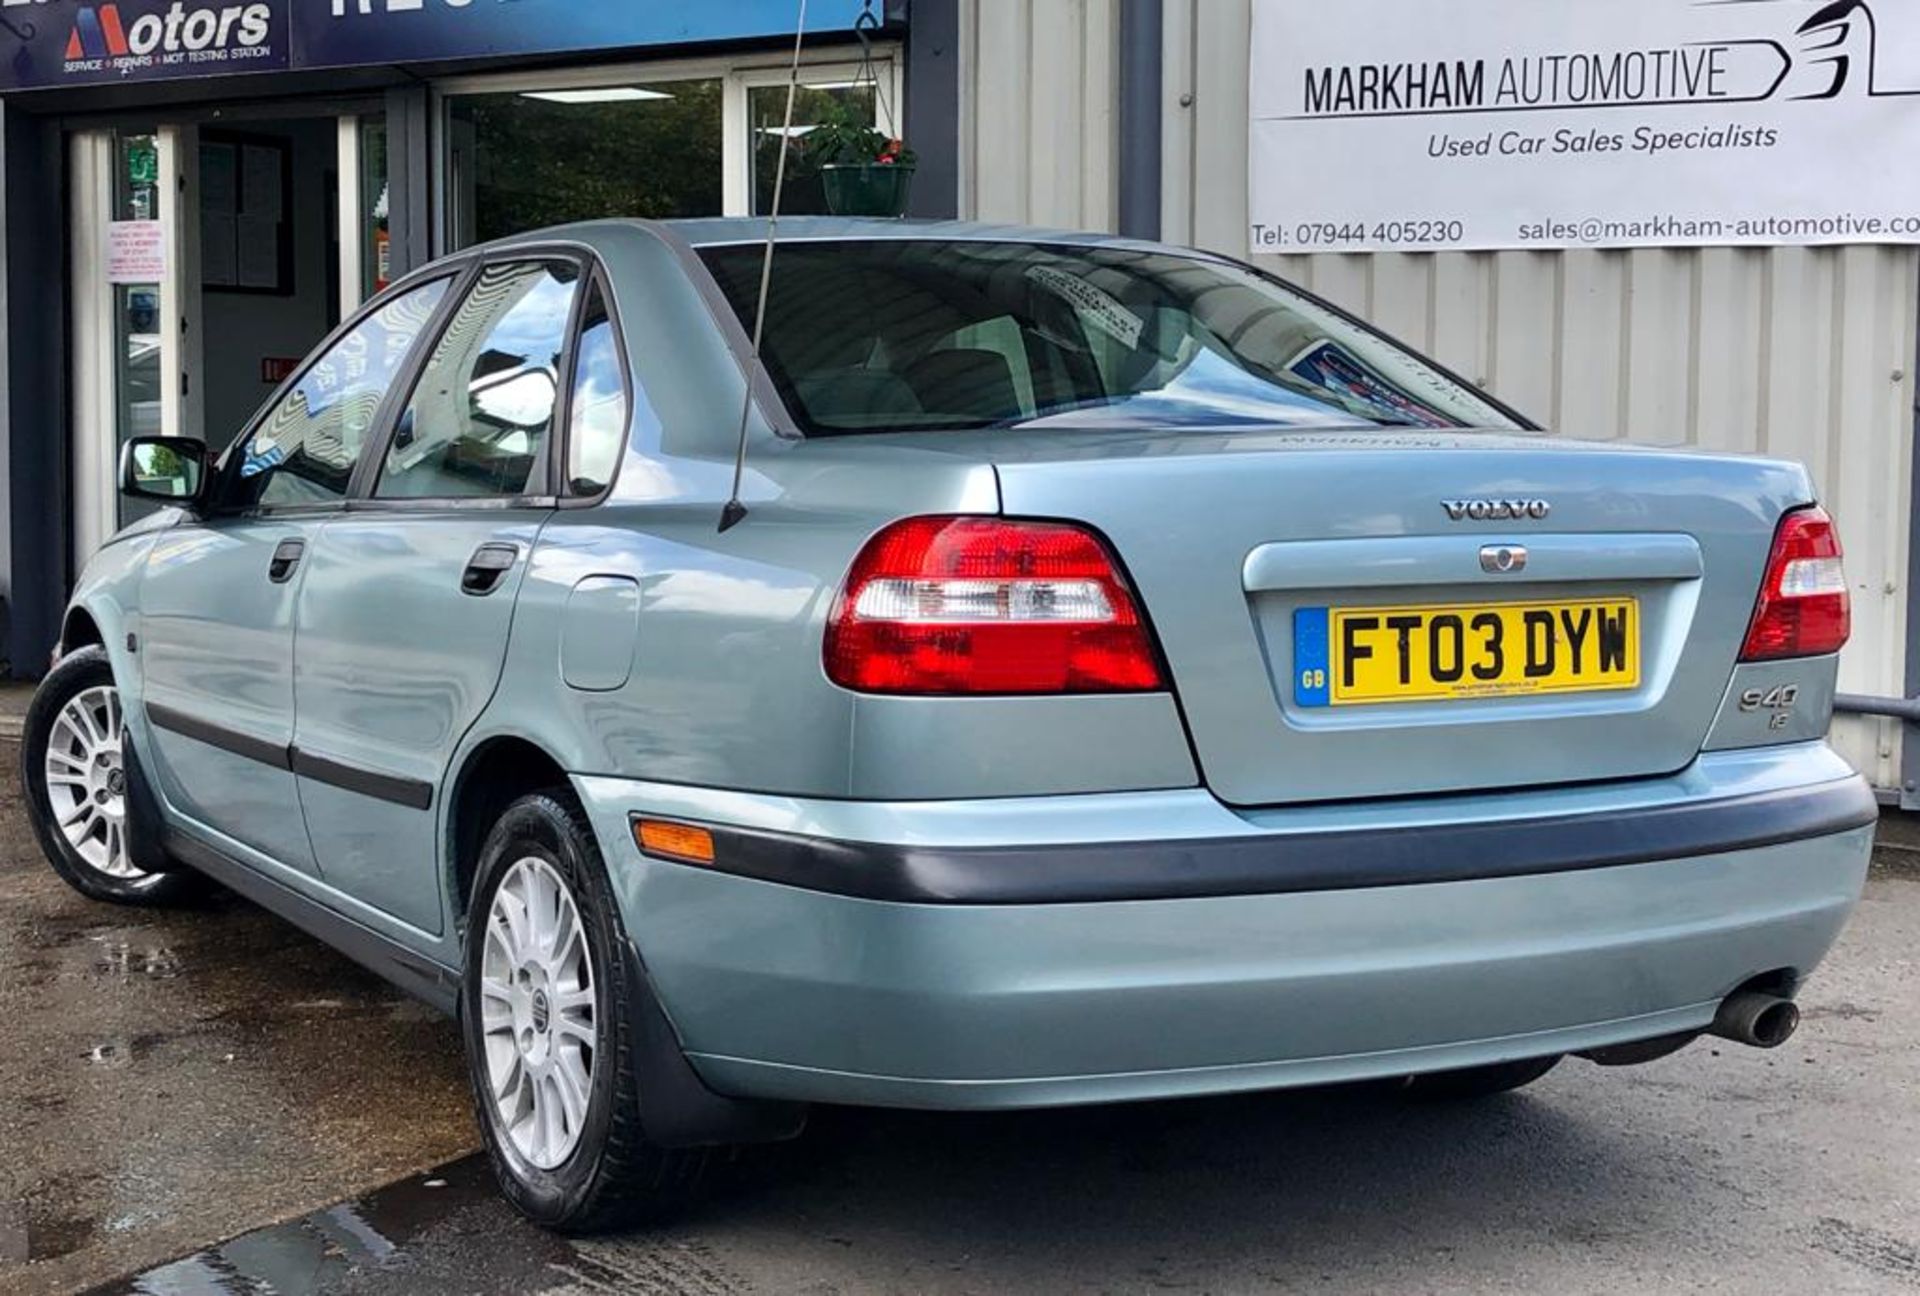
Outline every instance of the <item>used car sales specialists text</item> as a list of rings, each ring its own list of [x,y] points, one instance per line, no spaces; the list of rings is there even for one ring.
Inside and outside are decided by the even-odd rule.
[[[1426,151],[1432,158],[1596,154],[1626,152],[1654,155],[1675,150],[1692,152],[1773,147],[1778,141],[1778,129],[1734,125],[1678,131],[1642,125],[1629,132],[1561,128],[1549,135],[1511,130],[1464,135],[1438,131],[1430,135]]]

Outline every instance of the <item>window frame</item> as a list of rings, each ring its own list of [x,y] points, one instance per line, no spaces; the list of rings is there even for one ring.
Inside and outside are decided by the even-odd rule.
[[[577,268],[581,287],[570,306],[559,369],[567,375],[572,373],[586,294],[583,287],[602,273],[599,258],[591,249],[580,243],[541,241],[455,255],[466,264],[451,305],[432,322],[430,344],[417,349],[397,379],[376,420],[375,428],[351,481],[345,507],[348,512],[472,511],[559,508],[564,501],[555,489],[565,462],[555,457],[571,421],[572,398],[571,383],[563,383],[555,404],[555,428],[545,439],[532,486],[538,489],[511,496],[405,497],[379,498],[374,493],[400,418],[452,322],[486,269],[500,265],[566,263]]]
[[[436,181],[432,198],[431,233],[436,256],[452,250],[456,232],[454,151],[451,145],[452,99],[476,95],[602,88],[627,84],[716,79],[722,82],[722,205],[718,217],[749,215],[753,170],[747,95],[751,88],[786,84],[790,74],[790,52],[781,51],[721,57],[603,63],[585,67],[475,74],[437,79],[430,87],[430,117],[434,124],[431,164]],[[905,47],[896,40],[874,42],[871,58],[881,86],[875,109],[878,128],[898,137],[905,115]],[[861,52],[858,44],[838,43],[815,48],[810,44],[801,63],[801,76],[851,79],[859,72]]]
[[[627,459],[631,456],[637,412],[636,389],[618,302],[612,290],[611,279],[596,261],[587,280],[587,289],[579,296],[572,321],[563,397],[565,420],[560,436],[552,439],[558,448],[550,467],[550,478],[558,488],[558,507],[565,509],[589,508],[602,503],[614,492]],[[625,426],[621,449],[605,486],[594,495],[576,495],[569,492],[567,470],[570,460],[573,431],[573,402],[577,387],[581,342],[583,338],[587,304],[597,289],[606,308],[620,371],[625,412]]]
[[[449,304],[464,300],[471,268],[465,256],[434,263],[402,278],[335,325],[259,408],[229,445],[216,466],[217,482],[210,518],[251,518],[316,516],[343,512],[352,504],[367,457],[376,445],[384,444],[394,396],[414,372],[428,338],[438,339],[450,316]],[[338,499],[312,503],[229,506],[223,501],[249,446],[268,418],[281,407],[316,366],[344,340],[390,303],[443,279],[449,285],[382,397],[348,481],[346,493]]]

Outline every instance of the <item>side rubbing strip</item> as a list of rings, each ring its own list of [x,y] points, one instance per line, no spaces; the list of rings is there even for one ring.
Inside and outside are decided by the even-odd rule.
[[[376,799],[418,810],[426,810],[432,805],[433,788],[427,782],[364,770],[296,749],[292,753],[292,768],[297,775]]]
[[[362,769],[289,747],[278,745],[209,723],[189,714],[162,705],[148,704],[146,710],[149,721],[157,728],[164,729],[260,763],[379,800],[420,810],[431,808],[434,790],[429,783]]]
[[[145,708],[148,719],[155,726],[248,759],[283,770],[293,769],[290,748],[215,725],[190,714],[161,705],[149,703]]]

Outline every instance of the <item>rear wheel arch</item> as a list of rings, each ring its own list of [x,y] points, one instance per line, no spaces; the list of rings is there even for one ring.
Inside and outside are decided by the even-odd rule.
[[[457,776],[449,785],[446,831],[447,867],[456,924],[464,922],[483,848],[493,826],[510,806],[524,796],[569,786],[569,779],[558,761],[536,743],[516,736],[505,735],[487,738],[468,753]]]

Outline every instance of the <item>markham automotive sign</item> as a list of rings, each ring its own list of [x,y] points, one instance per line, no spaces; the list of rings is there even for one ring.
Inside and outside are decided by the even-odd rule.
[[[45,88],[287,69],[303,70],[725,42],[791,35],[798,8],[793,0],[0,0],[0,90]],[[808,8],[809,32],[850,34],[862,0],[812,0]],[[900,0],[879,7],[892,20]]]
[[[1910,0],[1490,0],[1253,0],[1249,246],[1263,252],[1920,242],[1920,2]]]

